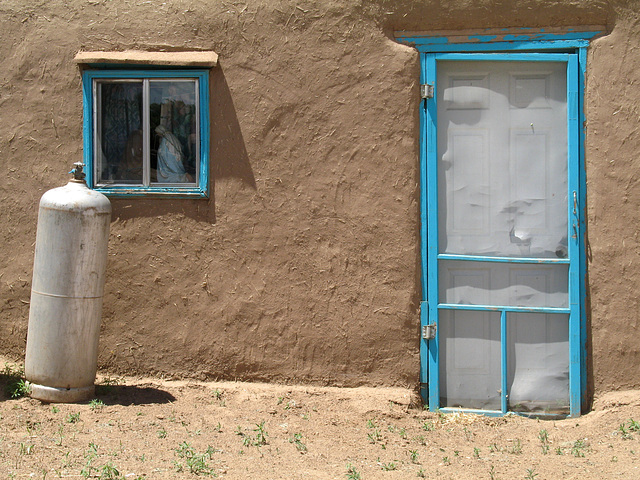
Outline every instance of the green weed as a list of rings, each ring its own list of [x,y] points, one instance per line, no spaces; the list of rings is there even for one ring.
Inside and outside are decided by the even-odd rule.
[[[115,480],[123,478],[120,473],[114,465],[110,462],[106,463],[100,470],[100,480]]]
[[[347,467],[347,471],[346,476],[348,480],[358,480],[362,479],[360,474],[352,464],[348,464]]]
[[[260,424],[256,424],[256,428],[254,428],[254,432],[256,432],[254,445],[259,446],[268,444],[267,437],[267,433],[265,429],[265,423],[263,420]]]
[[[27,431],[30,436],[34,436],[35,431],[38,429],[41,424],[41,422],[35,422],[27,419],[26,423],[26,427]]]
[[[379,429],[375,428],[372,432],[367,434],[370,443],[374,444],[382,440],[383,438],[382,434],[380,433]]]
[[[89,402],[89,405],[92,411],[94,411],[102,409],[105,405],[103,401],[99,399],[94,399]]]
[[[64,425],[62,424],[60,424],[58,428],[58,435],[59,437],[57,441],[56,440],[56,445],[61,446],[62,446],[64,435],[63,436],[64,429]]]
[[[222,408],[226,406],[226,400],[222,397],[224,397],[224,391],[216,388],[213,392],[213,396]]]
[[[207,462],[211,457],[214,452],[213,448],[209,447],[202,454],[198,454],[187,442],[182,442],[176,450],[178,457],[184,460],[188,468],[190,473],[197,475],[206,475],[217,476],[214,471],[213,467],[209,466]],[[179,473],[183,470],[182,464],[176,462],[176,467]]]
[[[67,416],[67,422],[70,423],[77,423],[80,419],[80,413],[78,412],[76,413],[72,413]]]
[[[522,447],[521,443],[519,439],[516,439],[512,446],[508,449],[509,453],[518,455],[522,453]]]
[[[120,385],[122,382],[121,380],[116,378],[106,377],[100,384],[96,385],[96,393],[99,395],[106,395],[112,392],[114,386]]]
[[[585,452],[583,452],[587,449],[588,445],[585,439],[579,439],[574,442],[574,443],[571,450],[572,455],[576,457],[583,457],[585,456]]]
[[[0,379],[2,379],[6,382],[4,388],[4,392],[7,397],[14,399],[29,395],[30,391],[29,383],[24,378],[24,368],[20,366],[15,367],[8,363],[5,363],[4,368],[0,373]]]
[[[627,423],[629,431],[637,432],[640,431],[640,422],[638,422],[632,419],[629,419]]]
[[[302,434],[300,433],[296,433],[289,439],[289,443],[290,443],[294,444],[298,451],[302,452],[306,452],[307,451],[307,447],[306,446],[302,441]]]
[[[525,477],[526,480],[535,480],[535,476],[536,477],[540,474],[536,473],[535,474],[535,469],[531,468],[533,469],[527,469],[527,474]]]
[[[412,463],[418,463],[418,459],[419,455],[417,451],[418,450],[410,450],[409,452]]]
[[[426,431],[433,431],[435,428],[435,426],[433,422],[429,421],[425,421],[422,426],[422,429]]]
[[[549,444],[549,440],[548,433],[545,428],[539,431],[539,439],[541,443],[541,448],[544,455],[548,454],[550,446]]]
[[[623,439],[627,440],[633,438],[632,432],[636,432],[640,431],[640,423],[630,418],[628,421],[621,424],[618,429],[621,434]]]
[[[391,462],[384,464],[385,463],[381,464],[382,471],[392,471],[397,469],[397,465],[393,462]]]
[[[497,480],[498,476],[497,478],[494,465],[491,465],[489,473],[490,477],[490,480]]]
[[[33,454],[34,449],[34,445],[29,443],[25,444],[24,443],[20,443],[20,449],[19,454],[22,455],[29,455]]]
[[[267,439],[268,435],[265,428],[264,421],[256,425],[256,428],[253,429],[255,435],[246,434],[239,425],[236,429],[236,434],[242,437],[244,446],[255,446],[259,447],[268,444],[268,440]]]
[[[97,452],[98,446],[91,442],[88,450],[85,454],[85,466],[81,470],[81,474],[84,478],[88,478],[94,476],[94,472],[98,472],[98,468],[94,467],[93,464],[94,461],[98,456]]]

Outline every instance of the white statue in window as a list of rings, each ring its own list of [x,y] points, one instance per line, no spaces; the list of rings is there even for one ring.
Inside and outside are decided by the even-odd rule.
[[[160,125],[155,128],[156,134],[161,138],[157,155],[157,178],[158,182],[167,183],[182,183],[193,182],[192,176],[186,173],[183,162],[184,157],[179,139],[173,133],[169,132],[165,126]]]

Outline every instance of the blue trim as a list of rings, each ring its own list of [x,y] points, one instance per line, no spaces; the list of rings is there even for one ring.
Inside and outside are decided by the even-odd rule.
[[[542,29],[536,32],[532,29],[522,28],[519,34],[510,33],[510,29],[502,29],[497,32],[464,36],[455,35],[450,38],[439,35],[435,36],[412,34],[409,32],[398,32],[396,36],[397,41],[404,43],[408,43],[416,46],[423,45],[443,45],[452,44],[456,45],[481,44],[486,44],[493,47],[497,44],[505,43],[516,43],[521,45],[530,42],[544,42],[547,44],[557,41],[563,42],[565,44],[575,41],[587,41],[605,33],[604,29],[600,29],[588,31],[575,31],[571,29],[565,32],[549,33]]]
[[[577,31],[570,29],[564,32],[554,33],[547,32],[543,29],[537,31],[525,28],[520,29],[520,33],[514,34],[508,29],[503,29],[489,33],[469,35],[465,36],[455,35],[449,38],[441,35],[422,35],[409,32],[396,32],[396,38],[398,42],[413,46],[421,53],[452,52],[483,52],[512,51],[559,50],[571,51],[588,46],[590,40],[605,33],[604,27],[588,31]]]
[[[438,323],[438,309],[449,309],[501,311],[501,343],[502,387],[501,412],[452,409],[445,410],[494,415],[503,415],[508,409],[507,373],[508,375],[506,312],[532,312],[569,315],[570,395],[570,416],[578,416],[586,404],[586,264],[584,215],[586,175],[584,164],[584,130],[578,126],[584,124],[583,101],[586,64],[586,48],[592,38],[604,32],[599,30],[590,32],[569,32],[565,34],[510,36],[504,36],[497,41],[498,36],[470,36],[467,42],[454,43],[443,37],[399,36],[398,41],[414,45],[421,53],[421,82],[433,85],[436,90],[436,62],[441,60],[544,61],[559,61],[567,63],[568,181],[568,192],[576,192],[578,207],[574,216],[572,198],[569,198],[570,230],[575,222],[577,233],[567,259],[539,259],[438,254],[437,141],[437,95],[421,104],[420,123],[421,238],[423,295],[428,302],[428,323]],[[567,264],[569,268],[569,308],[541,308],[473,305],[438,304],[438,260],[462,260],[541,264]],[[434,340],[421,342],[421,368],[428,364],[429,408],[433,411],[440,408],[439,387],[439,331]],[[522,414],[528,416],[558,418],[558,415]],[[425,378],[421,371],[421,382]]]
[[[437,178],[437,164],[434,160],[437,156],[437,98],[435,97],[426,101],[426,133],[427,137],[426,166],[426,174],[425,185],[427,193],[427,206],[428,227],[427,246],[427,264],[432,267],[427,270],[427,281],[428,299],[435,299],[429,303],[429,317],[431,322],[438,324],[438,311],[437,307],[438,289],[438,270],[437,266],[438,244],[437,228],[438,212],[438,203],[437,184],[433,179]],[[439,328],[436,328],[436,339],[428,341],[428,347],[424,353],[429,357],[429,404],[431,411],[439,408],[439,364],[438,360],[439,352]],[[437,88],[436,69],[436,57],[432,54],[427,54],[425,60],[425,82]]]
[[[420,354],[420,374],[421,394],[423,401],[428,402],[428,394],[427,390],[428,386],[428,373],[429,365],[427,356]],[[423,328],[429,324],[428,302],[422,301],[420,304],[420,324],[421,332]],[[427,344],[427,340],[423,338],[421,333],[420,337],[420,352],[426,351]]]
[[[134,69],[128,68],[126,69],[92,70],[87,70],[83,72],[83,77],[92,78],[131,79],[158,78],[201,78],[208,75],[209,69],[171,69],[167,68],[146,70],[142,69]]]
[[[555,41],[533,41],[518,43],[512,42],[480,43],[455,43],[439,45],[432,45],[414,44],[418,51],[422,53],[437,53],[466,51],[471,52],[494,52],[498,51],[513,52],[536,51],[552,49],[560,51],[575,50],[575,49],[588,46],[588,40],[580,40],[570,41],[559,40]],[[404,42],[403,43],[413,44],[414,42],[410,41]]]
[[[421,238],[426,239],[428,230],[427,207],[427,171],[426,173],[427,141],[426,135],[427,129],[427,116],[426,101],[422,101],[420,111],[420,134],[419,141],[420,145],[419,164],[420,188],[420,228]],[[429,404],[428,392],[429,374],[428,341],[424,339],[420,336],[420,369],[421,395],[424,403]],[[428,286],[427,275],[428,269],[427,246],[427,242],[421,242],[421,277],[422,299],[428,298],[427,284]],[[427,301],[421,302],[421,328],[429,324],[429,307]],[[426,83],[426,66],[424,61],[421,61],[420,70],[420,83]]]
[[[580,347],[581,357],[580,361],[581,381],[580,387],[581,391],[581,411],[584,412],[588,409],[587,387],[587,315],[586,302],[587,278],[586,233],[586,176],[585,153],[584,149],[585,141],[586,118],[584,114],[584,94],[587,59],[587,48],[580,48],[578,52],[578,91],[579,113],[579,140],[578,144],[579,150],[578,168],[579,178],[578,184],[579,192],[578,196],[579,200],[578,216],[581,235],[578,235],[580,291]]]
[[[579,416],[581,409],[581,405],[580,324],[580,309],[579,243],[580,229],[578,197],[579,185],[579,143],[580,139],[578,122],[579,114],[578,89],[578,60],[577,55],[572,55],[567,66],[567,125],[568,147],[568,192],[569,192],[567,217],[569,220],[568,251],[571,262],[569,268],[569,303],[571,310],[569,326],[569,357],[570,411],[571,416]]]
[[[83,103],[83,144],[84,152],[83,159],[89,187],[111,197],[145,197],[168,198],[209,198],[210,138],[209,97],[209,69],[184,69],[168,67],[146,69],[142,68],[128,68],[124,65],[114,65],[112,69],[100,70],[85,70],[82,75]],[[95,109],[93,94],[93,84],[95,79],[168,79],[186,78],[198,80],[199,115],[200,143],[199,148],[200,154],[198,183],[194,186],[168,186],[153,184],[149,186],[115,185],[95,185],[96,176],[94,170],[94,138],[93,116]]]
[[[508,379],[507,346],[507,311],[502,309],[500,322],[501,342],[501,409],[503,414],[508,413]]]
[[[569,264],[571,260],[563,258],[538,258],[516,257],[503,257],[489,256],[473,255],[451,254],[438,254],[437,259],[442,260],[471,261],[478,261],[500,263],[514,263],[537,264]]]
[[[82,76],[83,108],[83,155],[84,171],[86,175],[86,184],[91,187],[94,183],[93,166],[93,116],[92,112],[93,108],[92,81],[85,71]]]

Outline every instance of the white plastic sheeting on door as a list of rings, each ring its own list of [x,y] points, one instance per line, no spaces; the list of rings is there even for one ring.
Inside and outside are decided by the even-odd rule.
[[[566,62],[439,61],[437,74],[438,176],[438,240],[440,253],[477,258],[438,261],[439,303],[503,307],[568,308],[568,265],[482,261],[484,256],[535,259],[567,259],[567,135]],[[501,410],[501,315],[500,311],[460,310],[452,309],[439,311],[439,361],[441,406]],[[569,404],[568,365],[568,315],[551,313],[507,312],[507,371],[509,410],[563,412]]]
[[[568,307],[568,265],[535,265],[460,261],[450,260],[440,262],[440,272],[439,285],[441,302],[455,304],[515,306],[520,307],[545,307],[564,308]]]
[[[531,313],[511,313],[508,317],[508,356],[514,360],[509,363],[508,373],[509,409],[513,411],[530,411],[567,412],[569,407],[569,360],[568,315]]]
[[[443,310],[439,314],[440,348],[440,361],[439,366],[441,383],[440,387],[441,407],[457,407],[487,410],[501,410],[501,357],[500,334],[500,313],[483,311]]]
[[[439,198],[439,250],[443,253],[523,257],[567,257],[567,158],[566,64],[558,62],[440,62],[437,91],[442,92],[438,100]]]

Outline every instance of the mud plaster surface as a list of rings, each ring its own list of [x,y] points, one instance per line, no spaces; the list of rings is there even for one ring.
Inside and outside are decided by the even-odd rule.
[[[82,155],[81,84],[73,57],[79,50],[214,50],[221,64],[211,71],[212,197],[208,200],[114,200],[99,368],[117,373],[152,373],[180,377],[307,382],[340,385],[416,385],[418,376],[418,308],[420,297],[418,234],[417,146],[418,130],[418,57],[414,49],[396,44],[389,36],[393,30],[437,30],[521,26],[608,25],[612,34],[592,43],[586,96],[587,150],[591,381],[597,391],[639,385],[638,342],[630,335],[637,323],[638,250],[636,220],[640,200],[636,180],[638,156],[638,47],[640,43],[636,2],[566,1],[525,1],[509,6],[481,2],[286,2],[212,3],[180,1],[157,5],[134,1],[50,2],[36,6],[8,0],[0,3],[1,58],[0,87],[0,184],[2,248],[0,254],[0,349],[14,359],[24,354],[37,204],[43,192],[66,182],[65,174]]]

